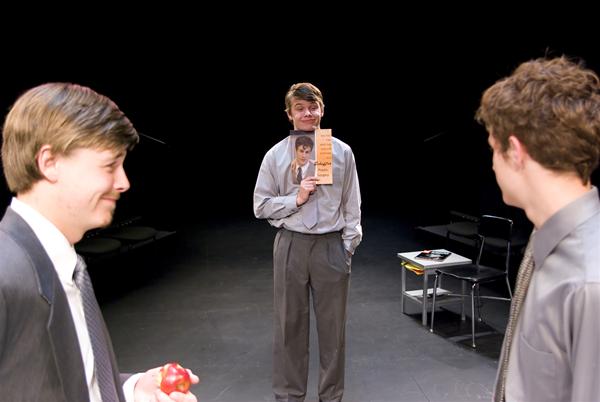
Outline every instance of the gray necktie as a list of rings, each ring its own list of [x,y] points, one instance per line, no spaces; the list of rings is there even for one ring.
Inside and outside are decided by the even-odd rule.
[[[302,212],[302,222],[308,229],[312,229],[316,225],[318,221],[318,215],[317,190],[312,194],[311,194],[307,202],[302,205],[301,214]]]
[[[526,296],[534,268],[533,249],[533,233],[527,246],[517,275],[515,293],[514,293],[510,309],[510,313],[503,343],[502,352],[500,359],[499,373],[495,387],[494,396],[494,402],[501,402],[505,401],[505,390],[508,366],[508,363],[514,330],[517,324],[521,308]]]
[[[297,172],[297,180],[298,184],[300,184],[302,180],[302,171],[301,167],[298,167]]]
[[[118,402],[119,400],[111,364],[105,325],[94,292],[86,265],[82,257],[78,255],[77,262],[74,274],[74,280],[81,293],[87,327],[93,351],[95,366],[95,374],[97,378],[103,402]]]

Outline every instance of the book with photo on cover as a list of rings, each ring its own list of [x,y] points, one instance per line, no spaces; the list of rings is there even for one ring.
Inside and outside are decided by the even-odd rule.
[[[442,261],[446,259],[447,257],[451,255],[451,252],[444,250],[424,250],[414,257],[414,258],[434,261]]]
[[[290,156],[292,160],[290,167],[292,182],[299,185],[302,179],[308,176],[316,176],[320,185],[333,183],[333,176],[332,163],[333,159],[332,150],[332,129],[318,129],[312,132],[308,132],[297,130],[290,130]]]

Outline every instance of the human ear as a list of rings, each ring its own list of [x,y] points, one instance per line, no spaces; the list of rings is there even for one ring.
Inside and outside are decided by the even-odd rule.
[[[58,178],[58,173],[56,163],[57,159],[51,149],[50,145],[46,144],[41,147],[38,153],[36,158],[37,166],[41,174],[48,180],[52,182],[56,182]]]
[[[525,158],[528,154],[525,147],[517,137],[512,135],[508,138],[509,146],[506,154],[509,159],[511,163],[513,163],[515,167],[520,168],[524,165]]]

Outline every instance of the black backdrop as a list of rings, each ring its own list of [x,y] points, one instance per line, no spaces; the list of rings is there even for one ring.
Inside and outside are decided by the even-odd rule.
[[[252,191],[263,154],[291,129],[284,112],[284,94],[291,83],[310,80],[323,90],[326,107],[322,128],[332,128],[335,135],[353,147],[357,161],[365,214],[408,217],[418,224],[431,224],[445,220],[450,208],[474,214],[497,213],[518,217],[518,212],[504,206],[494,180],[484,129],[472,119],[482,91],[496,80],[510,73],[520,62],[548,54],[581,57],[587,65],[600,73],[600,60],[593,38],[580,29],[567,35],[562,31],[540,31],[531,36],[519,31],[510,38],[499,36],[492,41],[484,35],[499,26],[481,24],[477,31],[461,35],[442,30],[434,34],[391,29],[376,33],[359,29],[346,33],[312,31],[276,30],[260,34],[246,32],[173,35],[157,40],[161,33],[98,39],[86,43],[48,42],[40,46],[15,47],[9,51],[0,78],[0,109],[5,113],[18,94],[32,86],[49,81],[68,81],[88,85],[113,99],[130,118],[139,131],[167,144],[144,138],[125,163],[133,187],[120,203],[117,219],[138,215],[158,219],[168,226],[239,216],[252,219]],[[10,201],[6,187],[2,187],[2,207]],[[505,20],[503,29],[515,29]]]

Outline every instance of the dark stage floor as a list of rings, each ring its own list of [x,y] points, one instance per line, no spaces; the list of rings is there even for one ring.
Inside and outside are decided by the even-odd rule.
[[[180,231],[174,236],[90,267],[122,371],[133,372],[157,366],[169,361],[179,361],[200,376],[202,382],[193,389],[201,402],[248,402],[271,401],[272,269],[271,260],[274,231],[265,221],[248,220],[192,227]],[[445,310],[436,315],[436,334],[422,326],[418,307],[408,300],[406,315],[400,312],[401,270],[396,253],[429,247],[413,228],[399,219],[368,217],[363,221],[364,239],[354,258],[348,311],[345,402],[450,401],[464,402],[490,399],[502,337],[508,313],[508,302],[488,301],[483,305],[483,316],[488,324],[479,328],[484,334],[478,339],[479,347],[476,351],[469,347],[470,321],[461,322],[458,315]],[[317,345],[313,330],[311,342],[311,365],[307,401],[316,401]],[[409,272],[408,286],[419,287],[419,278]]]

